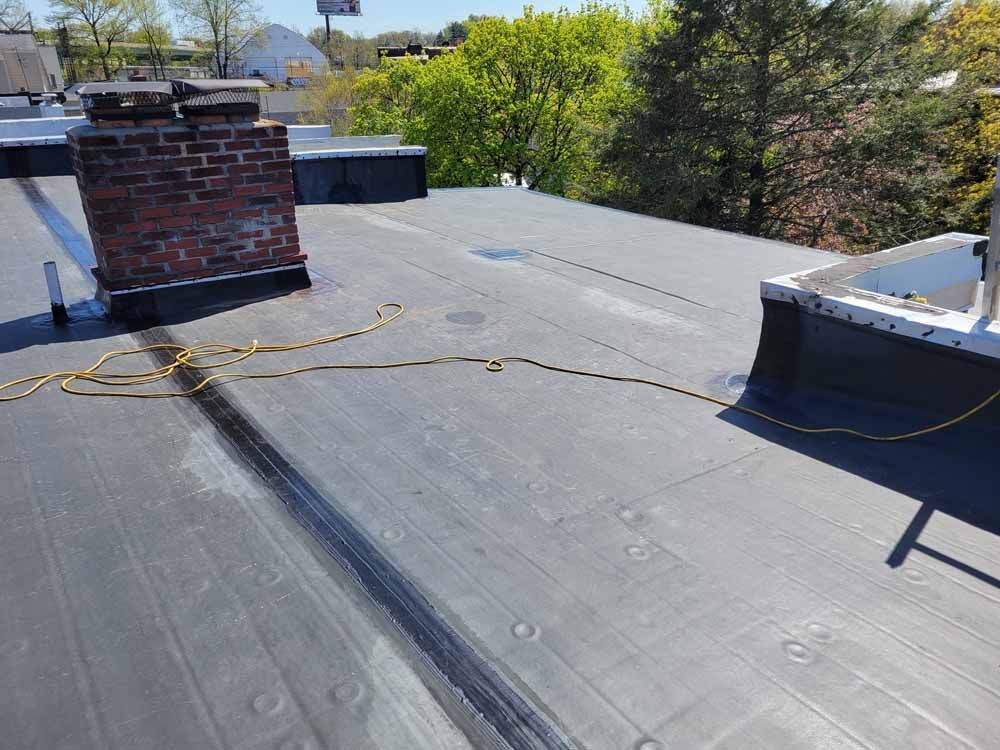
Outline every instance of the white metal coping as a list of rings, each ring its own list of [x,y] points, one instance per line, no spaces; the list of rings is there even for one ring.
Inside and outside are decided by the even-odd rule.
[[[889,334],[1000,359],[1000,321],[851,287],[849,278],[833,285],[818,285],[810,280],[810,274],[844,265],[846,261],[761,281],[761,298],[798,305],[805,313],[834,318],[860,328],[878,330]],[[923,241],[966,240],[970,250],[975,241],[982,237],[953,233]]]
[[[425,156],[428,148],[419,146],[407,146],[409,147],[381,148],[321,149],[297,152],[292,154],[293,160],[305,160],[347,158],[373,158],[415,156]]]
[[[61,145],[66,143],[65,130],[73,126],[89,123],[86,117],[65,117],[63,118],[42,118],[0,121],[0,148],[48,145]],[[293,125],[287,127],[289,142],[330,137],[330,126]]]
[[[65,145],[67,141],[66,136],[51,135],[49,136],[20,137],[0,139],[0,148],[8,148],[32,146]]]

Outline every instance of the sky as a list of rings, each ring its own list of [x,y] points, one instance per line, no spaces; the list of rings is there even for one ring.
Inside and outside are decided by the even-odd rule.
[[[423,2],[419,0],[361,0],[363,16],[355,18],[351,17],[331,18],[331,27],[342,29],[351,35],[359,31],[369,36],[382,31],[415,29],[423,31],[438,31],[450,21],[464,19],[470,14],[519,15],[525,0],[430,0]],[[305,32],[314,27],[323,25],[323,18],[315,14],[315,0],[259,0],[268,20]],[[580,6],[579,0],[535,0],[531,3],[538,10],[553,10],[563,5],[573,8]],[[29,0],[27,4],[34,17],[43,19],[50,13],[47,0]],[[645,6],[645,0],[628,0],[628,4],[636,11]]]

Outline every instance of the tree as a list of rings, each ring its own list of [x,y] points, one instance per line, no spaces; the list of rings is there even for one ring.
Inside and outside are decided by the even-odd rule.
[[[300,121],[304,124],[330,124],[332,134],[336,136],[346,135],[350,129],[350,111],[353,101],[353,91],[357,75],[353,70],[340,71],[336,70],[322,75],[314,76],[305,92],[301,95],[306,109],[300,116]]]
[[[607,105],[621,85],[624,70],[620,60],[633,26],[614,6],[588,2],[577,12],[536,13],[529,6],[518,19],[485,18],[471,26],[468,40],[453,52],[436,57],[423,65],[412,59],[395,60],[359,77],[355,92],[353,132],[360,134],[387,132],[386,128],[399,128],[408,142],[419,142],[428,147],[429,180],[436,186],[500,184],[505,176],[536,189],[567,194],[587,171],[592,133],[607,113]]]
[[[189,33],[206,43],[211,53],[213,68],[220,79],[229,78],[242,52],[257,39],[265,25],[260,8],[254,0],[172,0],[175,11]]]
[[[0,0],[0,31],[17,31],[30,27],[30,15],[25,6],[22,0]]]
[[[949,208],[954,212],[956,226],[967,231],[988,232],[993,190],[996,177],[996,158],[1000,150],[1000,102],[996,89],[1000,67],[1000,3],[995,0],[967,0],[954,3],[925,39],[926,53],[945,60],[953,75],[940,83],[948,89],[951,117],[946,130],[947,150],[945,161],[951,177]]]
[[[920,110],[937,118],[940,110],[921,93],[922,82],[935,71],[911,49],[931,21],[932,9],[924,4],[903,10],[875,0],[678,0],[662,17],[660,28],[630,60],[630,83],[640,96],[622,115],[603,157],[617,184],[608,202],[665,217],[762,236],[815,240],[834,228],[849,229],[842,213],[887,201],[910,207],[892,215],[893,235],[919,231],[924,222],[918,190],[927,191],[927,172],[935,170],[934,121],[908,123],[895,112]],[[874,241],[867,226],[854,226],[852,241],[864,245]],[[880,205],[868,213],[875,217],[888,207]]]
[[[352,105],[350,109],[351,133],[357,135],[401,134],[407,142],[419,141],[423,129],[421,116],[415,110],[415,98],[420,80],[426,71],[416,58],[405,57],[375,69],[367,69],[358,75],[352,90]]]
[[[166,19],[165,12],[160,0],[131,0],[132,6],[132,13],[135,18],[139,38],[147,47],[154,72],[154,77],[166,81],[168,77],[166,70],[167,58],[166,50],[170,42],[170,29]]]
[[[132,9],[128,0],[49,0],[53,13],[52,20],[58,24],[69,25],[77,25],[84,29],[89,37],[93,41],[95,53],[99,59],[104,78],[109,81],[113,74],[110,63],[114,44],[124,40],[133,23]]]
[[[483,15],[471,15],[464,21],[454,21],[445,26],[437,35],[435,39],[435,44],[439,46],[446,45],[455,46],[458,42],[463,42],[468,38],[470,29],[472,25],[487,17]]]

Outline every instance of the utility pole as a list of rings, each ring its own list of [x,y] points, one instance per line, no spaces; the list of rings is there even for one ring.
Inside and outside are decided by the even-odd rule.
[[[997,161],[997,173],[993,196],[990,233],[985,265],[985,286],[983,300],[983,316],[993,320],[1000,318],[1000,157]]]

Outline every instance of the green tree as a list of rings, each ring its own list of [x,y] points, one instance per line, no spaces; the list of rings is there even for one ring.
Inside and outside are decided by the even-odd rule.
[[[350,111],[353,100],[353,91],[357,75],[351,69],[344,71],[335,70],[325,74],[313,77],[308,88],[300,95],[306,110],[300,115],[300,122],[304,124],[330,124],[332,134],[336,136],[346,135],[350,129]]]
[[[437,46],[448,45],[454,46],[459,42],[464,42],[468,37],[471,26],[487,17],[483,15],[470,15],[465,21],[453,21],[446,25],[437,35],[434,41]]]
[[[911,49],[932,19],[932,8],[919,4],[904,10],[878,0],[680,0],[659,12],[660,27],[630,59],[630,83],[639,96],[625,111],[603,156],[615,183],[610,203],[674,219],[758,235],[817,243],[827,232],[849,232],[851,245],[870,246],[884,235],[903,236],[924,230],[927,206],[921,198],[942,179],[934,160],[940,108],[920,87],[934,69]],[[844,217],[861,210],[866,220],[852,225]],[[902,113],[931,119],[910,122]]]
[[[113,72],[111,65],[114,44],[123,41],[133,25],[132,7],[127,0],[49,0],[52,11],[52,21],[57,25],[70,25],[83,29],[93,43],[93,50],[99,60],[104,79],[111,80]]]
[[[415,96],[425,71],[421,63],[414,58],[408,57],[392,61],[392,64],[365,70],[358,75],[352,91],[352,105],[350,109],[351,133],[357,135],[401,134],[407,142],[412,143],[419,139],[423,129],[422,117],[415,109]]]
[[[360,77],[354,93],[354,133],[368,134],[398,130],[407,140],[428,146],[429,181],[436,186],[498,184],[507,176],[534,189],[568,194],[589,171],[592,137],[606,117],[625,76],[621,58],[634,27],[628,17],[617,7],[594,2],[585,4],[579,11],[538,12],[527,6],[522,16],[513,20],[488,17],[474,24],[464,45],[423,65],[411,59],[396,60]]]
[[[949,205],[955,216],[956,225],[967,231],[988,232],[996,172],[996,159],[1000,151],[1000,101],[996,87],[1000,78],[1000,3],[995,0],[967,0],[954,3],[924,40],[928,54],[945,61],[952,73],[939,84],[947,89],[951,117],[946,129],[947,149],[945,160],[951,179]]]

